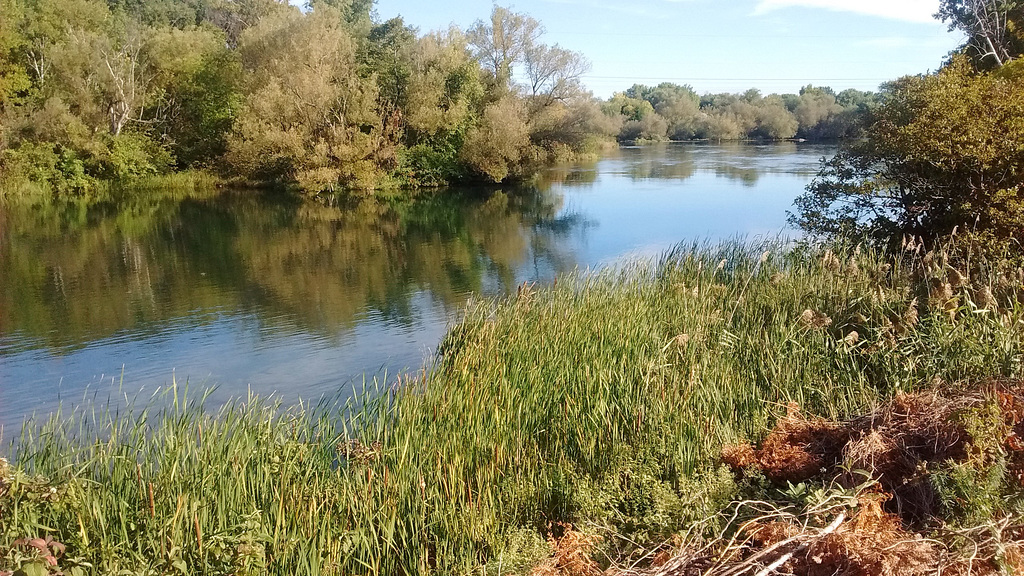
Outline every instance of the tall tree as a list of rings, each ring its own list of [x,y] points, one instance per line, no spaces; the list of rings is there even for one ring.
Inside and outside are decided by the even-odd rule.
[[[967,42],[965,46],[972,57],[983,67],[994,65],[999,67],[1019,56],[1024,50],[1024,1],[1018,0],[943,0],[936,16],[949,24],[950,30],[958,30],[967,35]]]
[[[384,166],[394,158],[393,127],[382,122],[376,107],[376,86],[360,77],[356,43],[340,13],[323,5],[305,16],[296,9],[270,16],[243,34],[240,46],[243,64],[248,75],[248,91],[229,143],[228,160],[240,174],[262,181],[296,182],[310,189],[319,190],[350,186],[372,189]]]
[[[26,69],[18,55],[23,51],[26,40],[18,28],[18,24],[22,18],[23,6],[16,0],[0,0],[0,113],[6,102],[10,101],[14,96],[29,89],[32,84]]]
[[[534,41],[524,49],[523,56],[529,93],[541,105],[549,105],[556,101],[564,101],[582,92],[581,76],[590,70],[590,64],[582,54],[564,49],[557,45],[549,46]]]
[[[525,14],[513,12],[503,7],[494,5],[489,22],[477,20],[467,33],[468,40],[477,58],[491,74],[499,91],[511,89],[514,72],[513,66],[525,55],[526,51],[538,41],[544,30],[540,22]]]

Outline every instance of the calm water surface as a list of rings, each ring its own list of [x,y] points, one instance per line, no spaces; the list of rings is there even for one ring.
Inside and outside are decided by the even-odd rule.
[[[340,207],[250,192],[133,195],[132,200],[45,206],[0,205],[0,424],[10,431],[28,415],[75,405],[86,396],[147,395],[176,381],[197,389],[216,385],[215,402],[253,392],[277,395],[287,402],[342,394],[365,377],[416,369],[427,361],[452,319],[469,297],[507,294],[524,281],[548,282],[559,273],[607,264],[626,257],[654,255],[681,241],[779,235],[784,232],[787,210],[833,147],[788,143],[771,145],[672,145],[618,149],[597,162],[551,169],[535,190],[459,190],[428,199],[397,203],[366,201]]]

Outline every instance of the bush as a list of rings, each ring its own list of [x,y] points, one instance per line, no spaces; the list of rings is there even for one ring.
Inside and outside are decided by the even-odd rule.
[[[461,165],[458,158],[457,147],[450,141],[455,139],[451,138],[436,145],[424,143],[399,151],[399,164],[398,173],[407,185],[415,187],[433,187],[445,185],[459,178],[461,174]]]
[[[86,173],[85,164],[75,151],[49,142],[42,143],[24,143],[16,148],[5,150],[0,156],[0,175],[7,186],[16,187],[33,184],[53,192],[62,193],[80,192],[94,185],[93,179]]]
[[[814,236],[859,236],[865,234],[896,243],[906,234],[933,239],[969,229],[989,241],[1008,242],[1024,224],[1024,84],[992,74],[976,74],[966,60],[958,57],[936,75],[904,78],[890,86],[882,105],[877,109],[866,140],[843,149],[833,160],[826,162],[806,193],[796,200],[797,213],[790,216],[790,221]]]
[[[461,152],[463,160],[476,172],[494,182],[500,182],[521,172],[524,166],[530,160],[530,147],[529,130],[524,111],[516,100],[510,98],[505,98],[487,107],[479,124],[470,130]]]
[[[143,134],[133,133],[123,133],[119,135],[110,137],[108,144],[108,156],[104,158],[102,171],[106,177],[113,179],[130,179],[167,173],[175,163],[173,156],[167,149],[152,139]]]

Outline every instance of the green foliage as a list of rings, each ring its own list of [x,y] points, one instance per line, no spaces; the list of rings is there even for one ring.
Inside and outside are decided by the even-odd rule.
[[[401,17],[396,17],[372,28],[360,58],[366,69],[366,74],[376,75],[376,82],[379,87],[379,97],[386,113],[392,113],[396,110],[406,108],[412,62],[412,53],[416,38],[415,29],[405,25]]]
[[[399,166],[396,172],[403,180],[406,185],[413,187],[436,187],[448,184],[459,179],[462,168],[458,155],[456,146],[432,146],[425,144],[418,144],[410,148],[404,149],[399,152]]]
[[[114,180],[132,179],[167,173],[174,164],[174,159],[169,151],[144,134],[133,133],[129,132],[110,137],[108,155],[105,159],[104,176]]]
[[[15,0],[0,0],[0,110],[10,101],[26,91],[31,87],[31,80],[25,68],[20,65],[17,56],[26,41],[17,28],[16,24],[21,20],[23,8],[20,3]]]
[[[473,170],[494,182],[501,182],[518,171],[522,165],[530,161],[531,152],[529,130],[524,112],[513,98],[506,98],[486,107],[480,122],[468,132],[465,144],[462,149],[462,160]]]
[[[1020,498],[1018,481],[1008,469],[1007,453],[1004,444],[1010,432],[997,402],[993,399],[979,406],[964,410],[957,416],[968,436],[967,450],[970,456],[966,461],[949,463],[932,476],[931,480],[946,516],[953,523],[964,526],[977,526],[1012,513],[1020,513],[1024,506],[1024,502]]]
[[[45,190],[51,190],[61,193],[73,193],[87,190],[95,184],[94,180],[86,174],[85,164],[74,151],[47,143],[26,143],[18,147],[6,150],[0,153],[0,174],[7,186],[16,187],[26,184],[34,184]]]
[[[964,60],[958,59],[938,73],[930,76],[905,78],[889,86],[884,103],[874,111],[875,121],[868,131],[866,141],[849,146],[824,165],[818,177],[797,201],[798,212],[790,220],[811,234],[856,236],[866,234],[897,243],[904,234],[934,238],[951,234],[954,230],[971,231],[986,239],[1004,242],[1016,236],[1024,224],[1024,159],[1019,152],[1024,141],[1024,85],[988,74],[975,74]]]
[[[0,0],[0,151],[24,148],[25,153],[8,155],[5,189],[27,182],[65,194],[82,187],[56,176],[54,158],[29,150],[65,150],[79,160],[87,178],[144,179],[172,168],[217,170],[244,183],[294,186],[314,192],[351,188],[368,190],[400,182],[432,186],[462,178],[500,180],[526,177],[548,158],[580,154],[608,131],[578,80],[589,64],[578,53],[539,42],[542,26],[534,18],[495,6],[491,22],[464,33],[456,29],[421,36],[399,18],[377,21],[370,0],[312,0],[305,11],[280,0],[33,0],[24,3]],[[479,140],[490,134],[498,136],[491,148],[463,150],[471,135]],[[530,81],[523,86],[512,81],[512,65],[522,65]],[[516,119],[510,130],[494,124],[497,114]]]
[[[699,98],[689,86],[662,83],[655,87],[636,85],[622,93],[616,94],[604,104],[605,113],[622,121],[622,127],[618,137],[620,141],[669,139],[674,140],[704,139],[717,141],[750,139],[765,140],[783,140],[797,137],[816,140],[853,138],[859,136],[877,99],[874,93],[847,90],[839,97],[829,88],[804,87],[799,95],[789,94],[764,96],[755,88],[740,94],[707,94]]]
[[[246,100],[238,115],[228,146],[227,160],[240,176],[281,183],[296,182],[312,190],[326,190],[346,187],[373,188],[381,174],[380,168],[394,165],[394,145],[387,132],[394,127],[384,122],[375,104],[377,95],[376,85],[360,81],[356,56],[356,42],[337,11],[324,6],[307,15],[290,11],[266,19],[243,34],[240,47],[243,65],[249,74]]]

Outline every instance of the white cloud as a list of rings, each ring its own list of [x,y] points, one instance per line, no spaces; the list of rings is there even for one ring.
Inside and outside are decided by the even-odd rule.
[[[759,0],[754,14],[762,14],[779,9],[791,7],[801,7],[827,9],[837,11],[852,12],[867,15],[916,22],[935,22],[933,15],[938,9],[938,3],[934,0]]]

